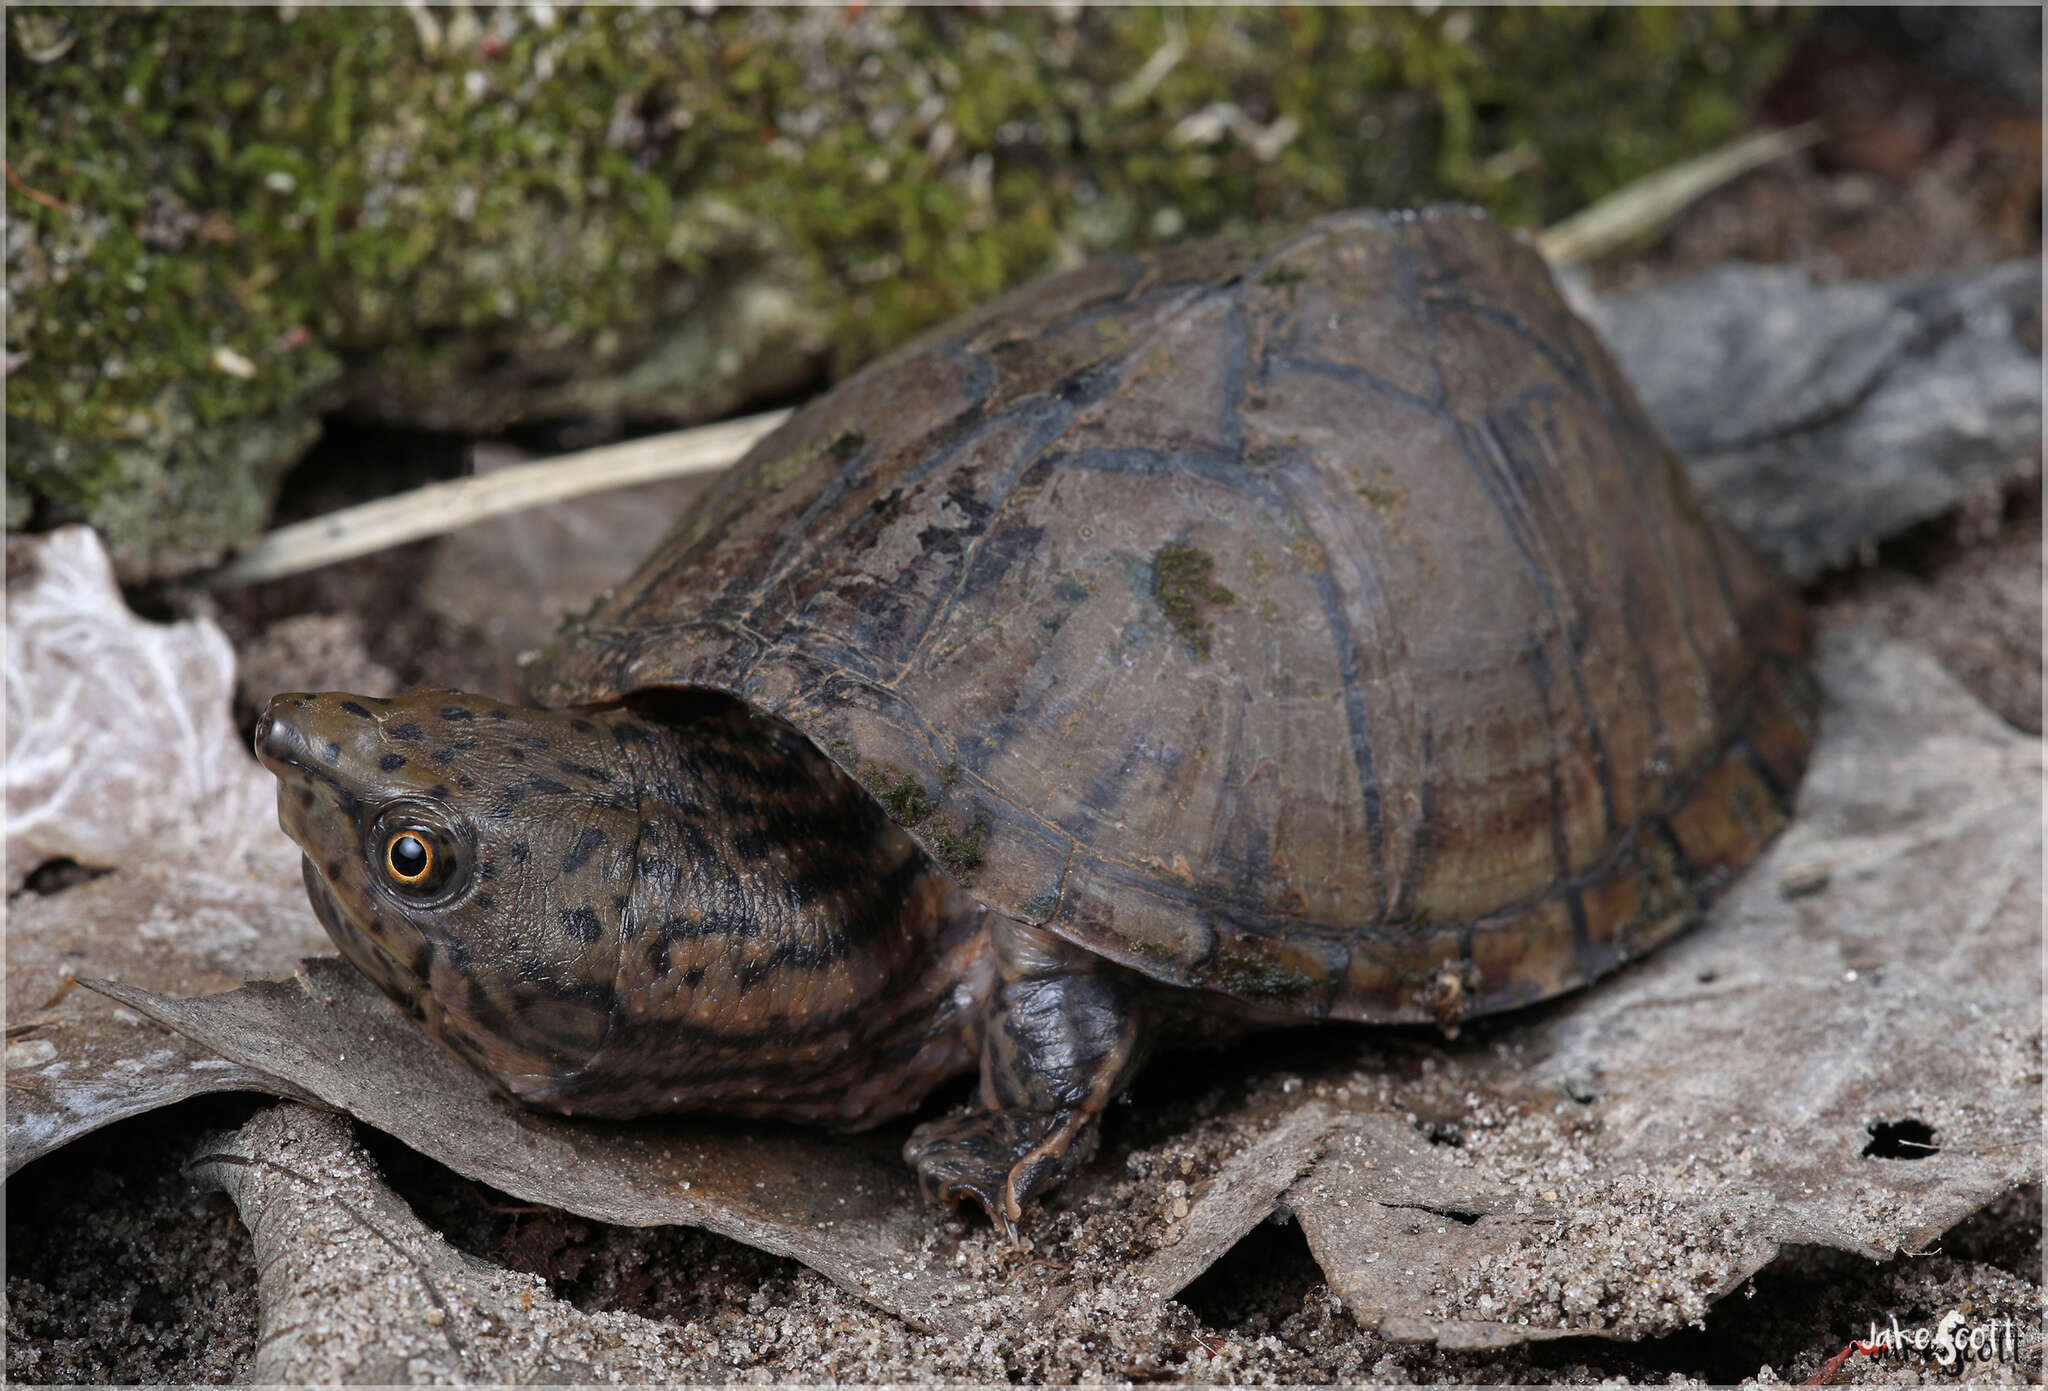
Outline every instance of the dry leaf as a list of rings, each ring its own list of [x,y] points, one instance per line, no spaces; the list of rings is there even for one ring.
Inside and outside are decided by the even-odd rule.
[[[257,1072],[286,1079],[323,1104],[342,1109],[463,1175],[523,1198],[617,1225],[692,1224],[795,1259],[921,1329],[959,1328],[970,1305],[1007,1296],[956,1267],[956,1226],[923,1200],[897,1151],[901,1135],[845,1137],[793,1126],[693,1118],[607,1123],[538,1114],[492,1096],[476,1076],[422,1033],[354,970],[335,958],[310,959],[294,983],[257,982],[225,995],[179,1001],[108,981],[88,984]],[[1270,1210],[1273,1196],[1306,1165],[1296,1163],[1249,1203],[1227,1191],[1219,1200],[1220,1217],[1194,1232],[1173,1259],[1172,1289],[1200,1273]],[[1253,1147],[1252,1169],[1264,1170],[1266,1157]]]
[[[114,868],[179,852],[206,853],[227,873],[241,872],[244,857],[275,863],[275,785],[243,747],[228,718],[235,677],[235,656],[224,634],[209,621],[151,624],[127,611],[104,548],[89,528],[68,526],[43,537],[8,539],[6,849],[10,895],[39,863],[62,856],[96,868]]]
[[[228,717],[235,662],[225,636],[208,621],[153,625],[127,611],[101,543],[89,529],[71,526],[39,538],[10,538],[7,604],[7,853],[10,895],[7,931],[7,1172],[99,1126],[206,1091],[283,1088],[70,985],[78,975],[112,975],[170,993],[218,991],[254,976],[289,974],[300,957],[326,942],[304,899],[296,850],[276,828],[274,782],[243,746]],[[54,857],[113,872],[55,893],[15,892],[33,869]]]
[[[1286,1195],[1324,1269],[1358,1321],[1396,1338],[1475,1348],[1576,1333],[1636,1338],[1682,1327],[1789,1244],[1829,1245],[1877,1259],[1924,1246],[1957,1221],[2041,1171],[2041,745],[1992,717],[1922,653],[1839,632],[1826,641],[1819,670],[1830,701],[1793,826],[1697,930],[1607,982],[1460,1049],[1402,1103],[1456,1123],[1461,1145],[1432,1145],[1373,1105],[1335,1136],[1319,1167]]]
[[[189,1168],[198,1182],[229,1194],[251,1234],[259,1271],[260,1337],[251,1374],[254,1384],[567,1384],[614,1380],[649,1383],[732,1378],[732,1369],[673,1354],[645,1333],[647,1321],[629,1313],[586,1314],[552,1297],[541,1277],[506,1271],[459,1252],[423,1225],[409,1207],[378,1178],[374,1164],[354,1146],[347,1118],[297,1107],[274,1107],[210,1146]]]

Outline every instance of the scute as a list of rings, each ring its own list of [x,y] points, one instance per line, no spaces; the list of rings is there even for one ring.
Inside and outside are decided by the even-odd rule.
[[[557,705],[682,685],[718,688],[791,722],[848,770],[985,902],[1159,978],[1291,1012],[1368,1020],[1454,1019],[1567,990],[1670,934],[1782,824],[1813,733],[1801,614],[1730,532],[1700,514],[1680,468],[1591,332],[1569,312],[1536,253],[1473,212],[1331,216],[1261,248],[1225,241],[1099,264],[1039,283],[851,378],[762,442],[545,666],[536,694]]]

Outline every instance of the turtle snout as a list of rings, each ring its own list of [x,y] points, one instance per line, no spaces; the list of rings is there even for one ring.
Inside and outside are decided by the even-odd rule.
[[[312,699],[303,693],[285,693],[273,697],[255,724],[253,742],[255,754],[263,765],[275,773],[285,766],[303,766],[306,741],[293,724],[292,714]]]

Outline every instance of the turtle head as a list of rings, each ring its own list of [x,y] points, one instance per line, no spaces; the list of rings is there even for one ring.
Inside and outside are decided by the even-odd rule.
[[[612,1015],[616,954],[599,933],[629,881],[639,816],[615,721],[601,712],[544,712],[454,691],[421,688],[388,700],[341,693],[286,693],[272,698],[255,728],[256,755],[279,780],[279,824],[304,850],[304,877],[315,911],[345,957],[434,1035],[518,1098],[540,1101],[581,1069],[601,1045]]]
[[[729,697],[672,708],[621,705],[546,712],[446,690],[419,689],[386,701],[341,693],[276,695],[256,726],[257,755],[279,779],[280,823],[304,851],[304,879],[317,914],[345,957],[439,1040],[517,1100],[543,1109],[603,1116],[700,1107],[857,1125],[902,1112],[979,1051],[973,1003],[987,987],[982,912],[867,795],[789,727],[753,717]]]

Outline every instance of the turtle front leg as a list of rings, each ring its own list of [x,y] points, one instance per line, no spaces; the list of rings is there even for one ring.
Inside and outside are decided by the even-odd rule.
[[[971,1196],[1013,1239],[1024,1205],[1071,1174],[1095,1150],[1098,1116],[1123,1089],[1141,1063],[1147,1038],[1142,985],[1132,974],[1045,931],[990,915],[997,978],[985,1012],[979,1097],[967,1113],[924,1124],[915,1131],[903,1150],[929,1200],[952,1204]]]

